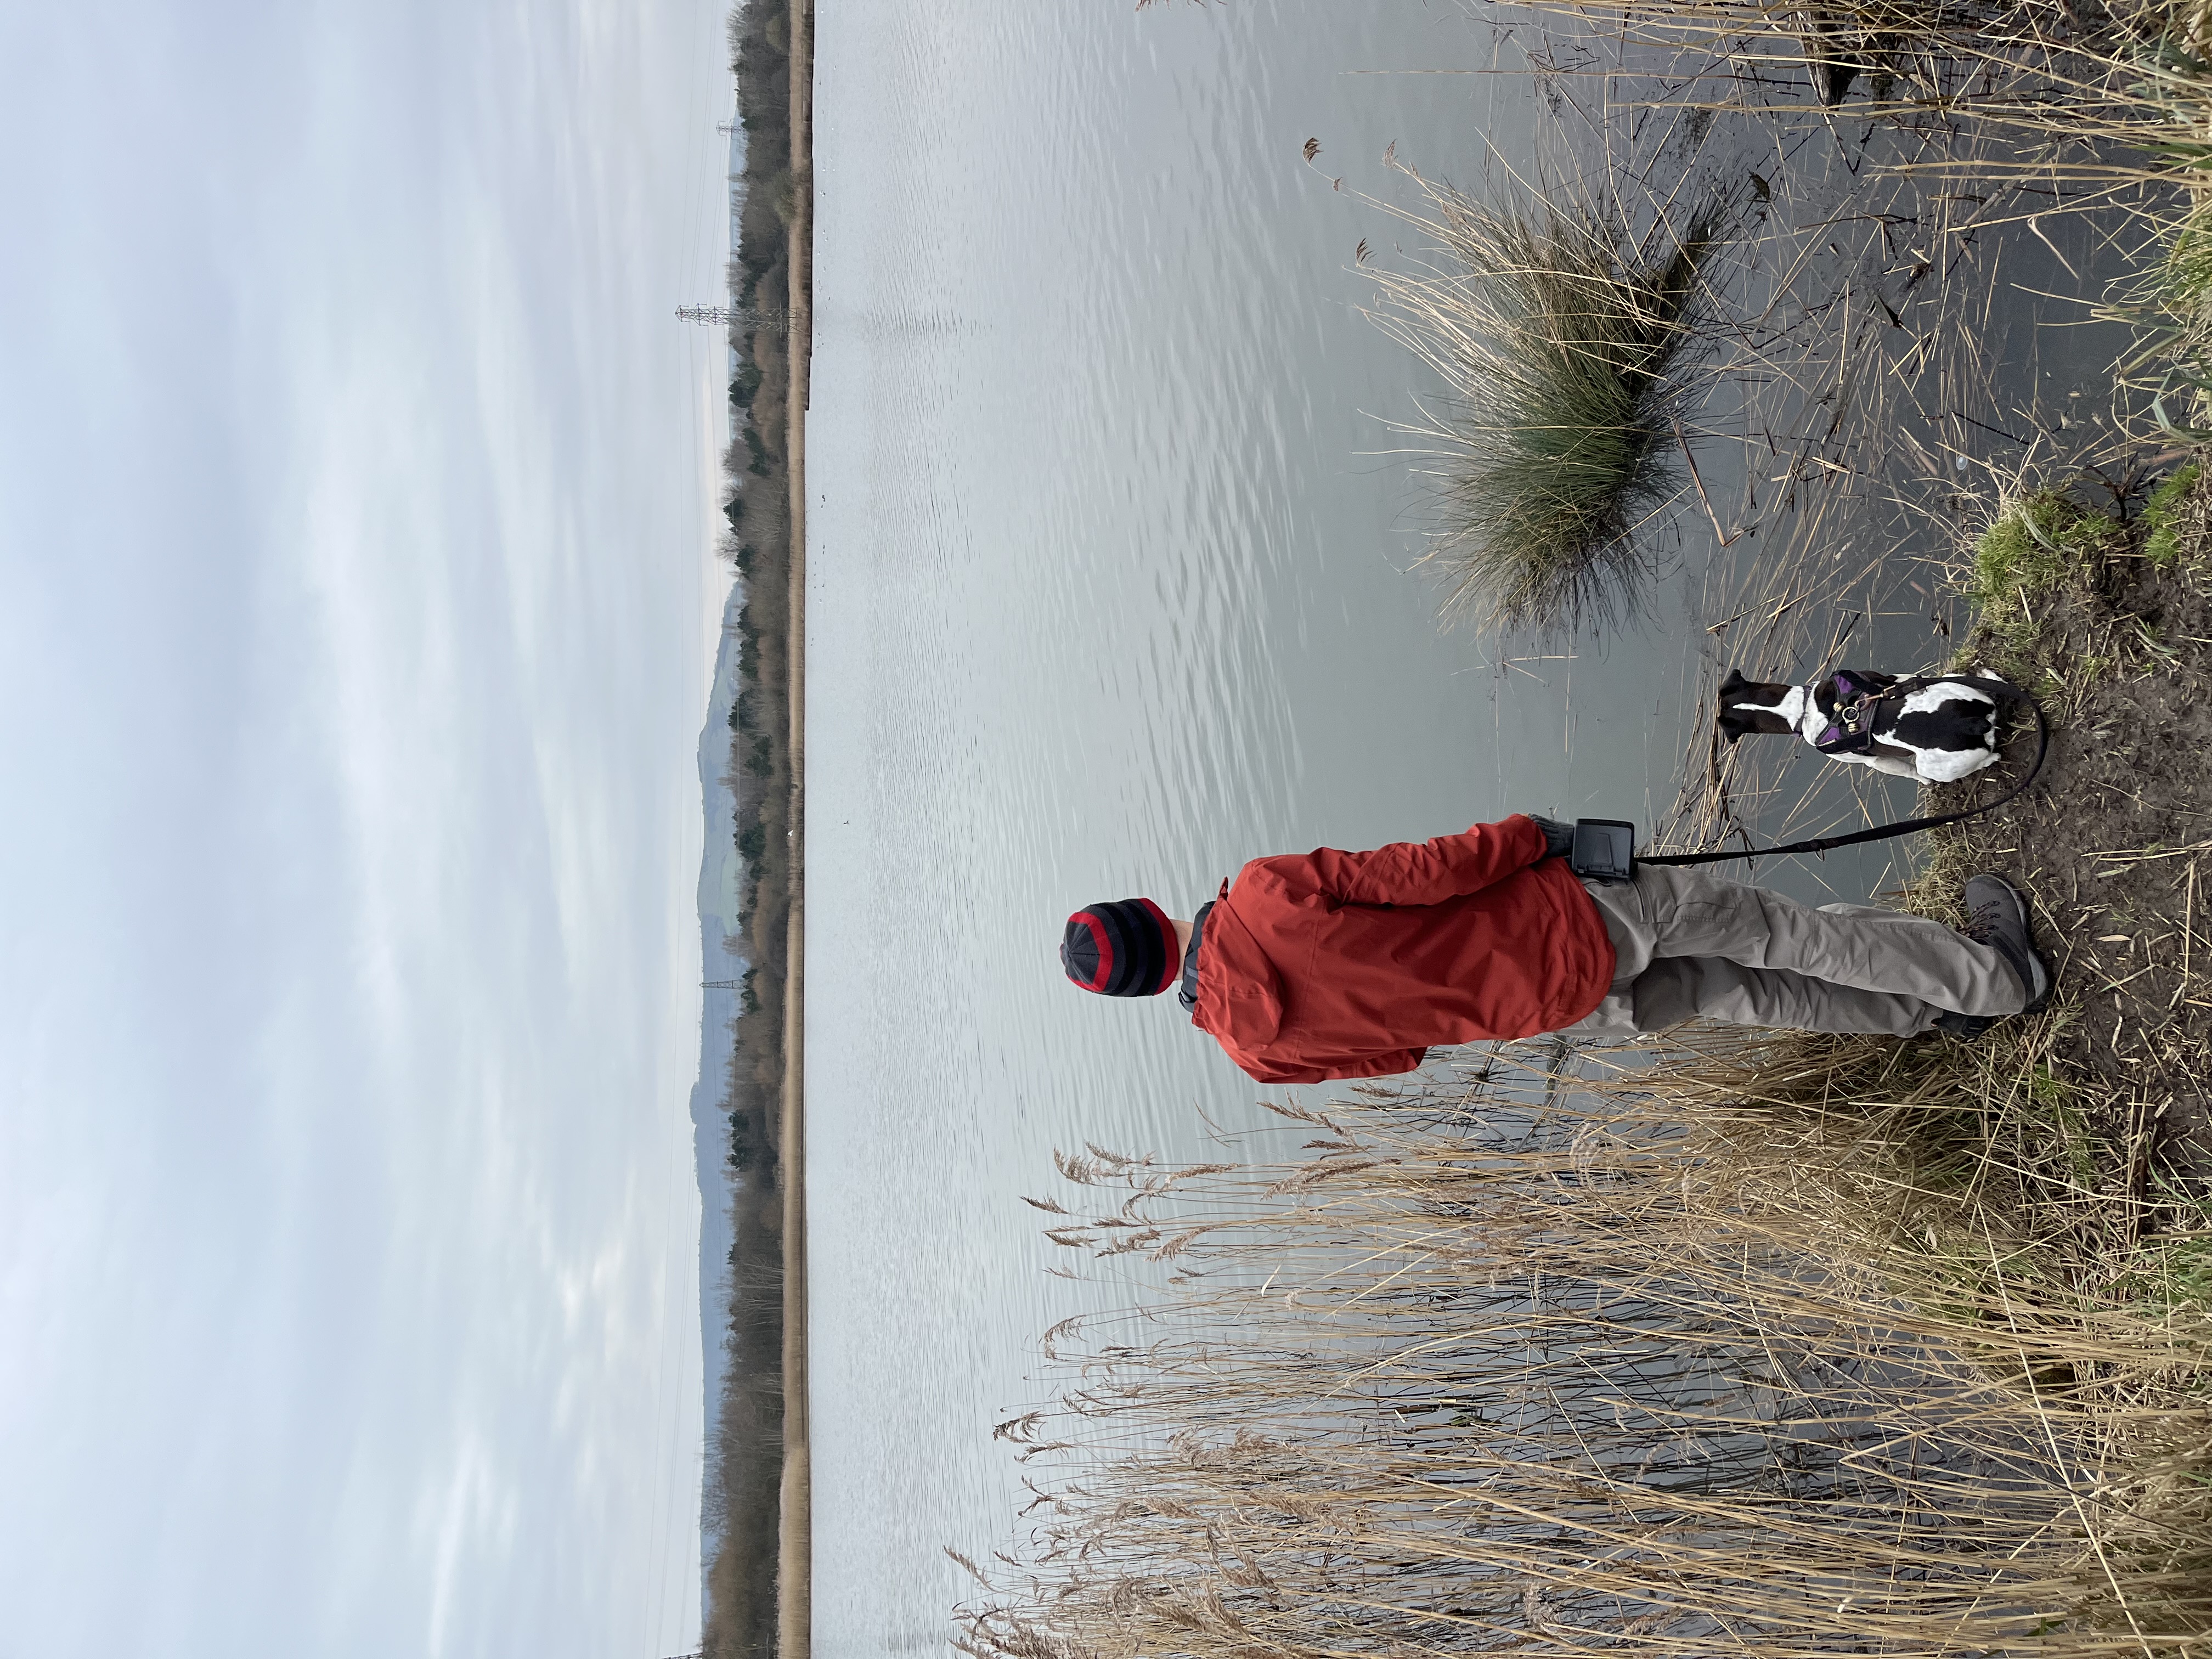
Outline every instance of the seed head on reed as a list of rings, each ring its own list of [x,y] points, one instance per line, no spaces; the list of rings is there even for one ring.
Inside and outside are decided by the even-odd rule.
[[[1436,520],[1429,561],[1445,576],[1445,609],[1493,626],[1547,631],[1614,622],[1633,612],[1650,563],[1638,537],[1681,488],[1682,447],[1676,424],[1695,402],[1700,345],[1710,338],[1707,266],[1727,240],[1730,204],[1721,192],[1636,236],[1610,199],[1562,206],[1533,199],[1496,206],[1443,184],[1419,179],[1427,206],[1406,216],[1434,241],[1435,258],[1425,270],[1377,272],[1376,322],[1436,369],[1448,389],[1423,420],[1404,428],[1429,447]]]

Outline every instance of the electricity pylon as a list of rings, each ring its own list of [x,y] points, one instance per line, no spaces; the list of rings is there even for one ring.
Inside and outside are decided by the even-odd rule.
[[[694,305],[678,307],[676,314],[681,319],[705,325],[743,327],[752,331],[788,334],[792,325],[788,308],[748,306]]]

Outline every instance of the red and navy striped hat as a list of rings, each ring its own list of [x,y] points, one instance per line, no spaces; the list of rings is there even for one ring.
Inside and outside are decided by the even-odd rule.
[[[1067,919],[1060,957],[1069,979],[1085,989],[1115,996],[1149,996],[1164,992],[1176,983],[1179,970],[1174,926],[1158,906],[1148,897],[1092,904]]]

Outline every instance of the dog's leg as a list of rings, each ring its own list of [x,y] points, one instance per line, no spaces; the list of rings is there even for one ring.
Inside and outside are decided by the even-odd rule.
[[[1881,738],[1877,738],[1875,750],[1863,755],[1838,755],[1835,758],[1863,761],[1891,775],[1912,778],[1923,781],[1933,781],[1924,776],[1914,758],[1892,751],[1886,751]]]
[[[1918,778],[1920,775],[1911,761],[1901,758],[1893,752],[1884,752],[1878,747],[1875,750],[1861,752],[1828,751],[1824,757],[1838,763],[1868,765],[1890,775]]]

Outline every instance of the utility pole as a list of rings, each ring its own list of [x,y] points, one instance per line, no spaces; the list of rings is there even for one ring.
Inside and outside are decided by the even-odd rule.
[[[676,313],[679,318],[703,325],[740,327],[754,331],[788,334],[792,325],[788,308],[748,306],[694,305],[678,307]]]
[[[717,131],[726,137],[732,136],[738,131],[742,124],[736,121],[727,121],[718,124]]]

